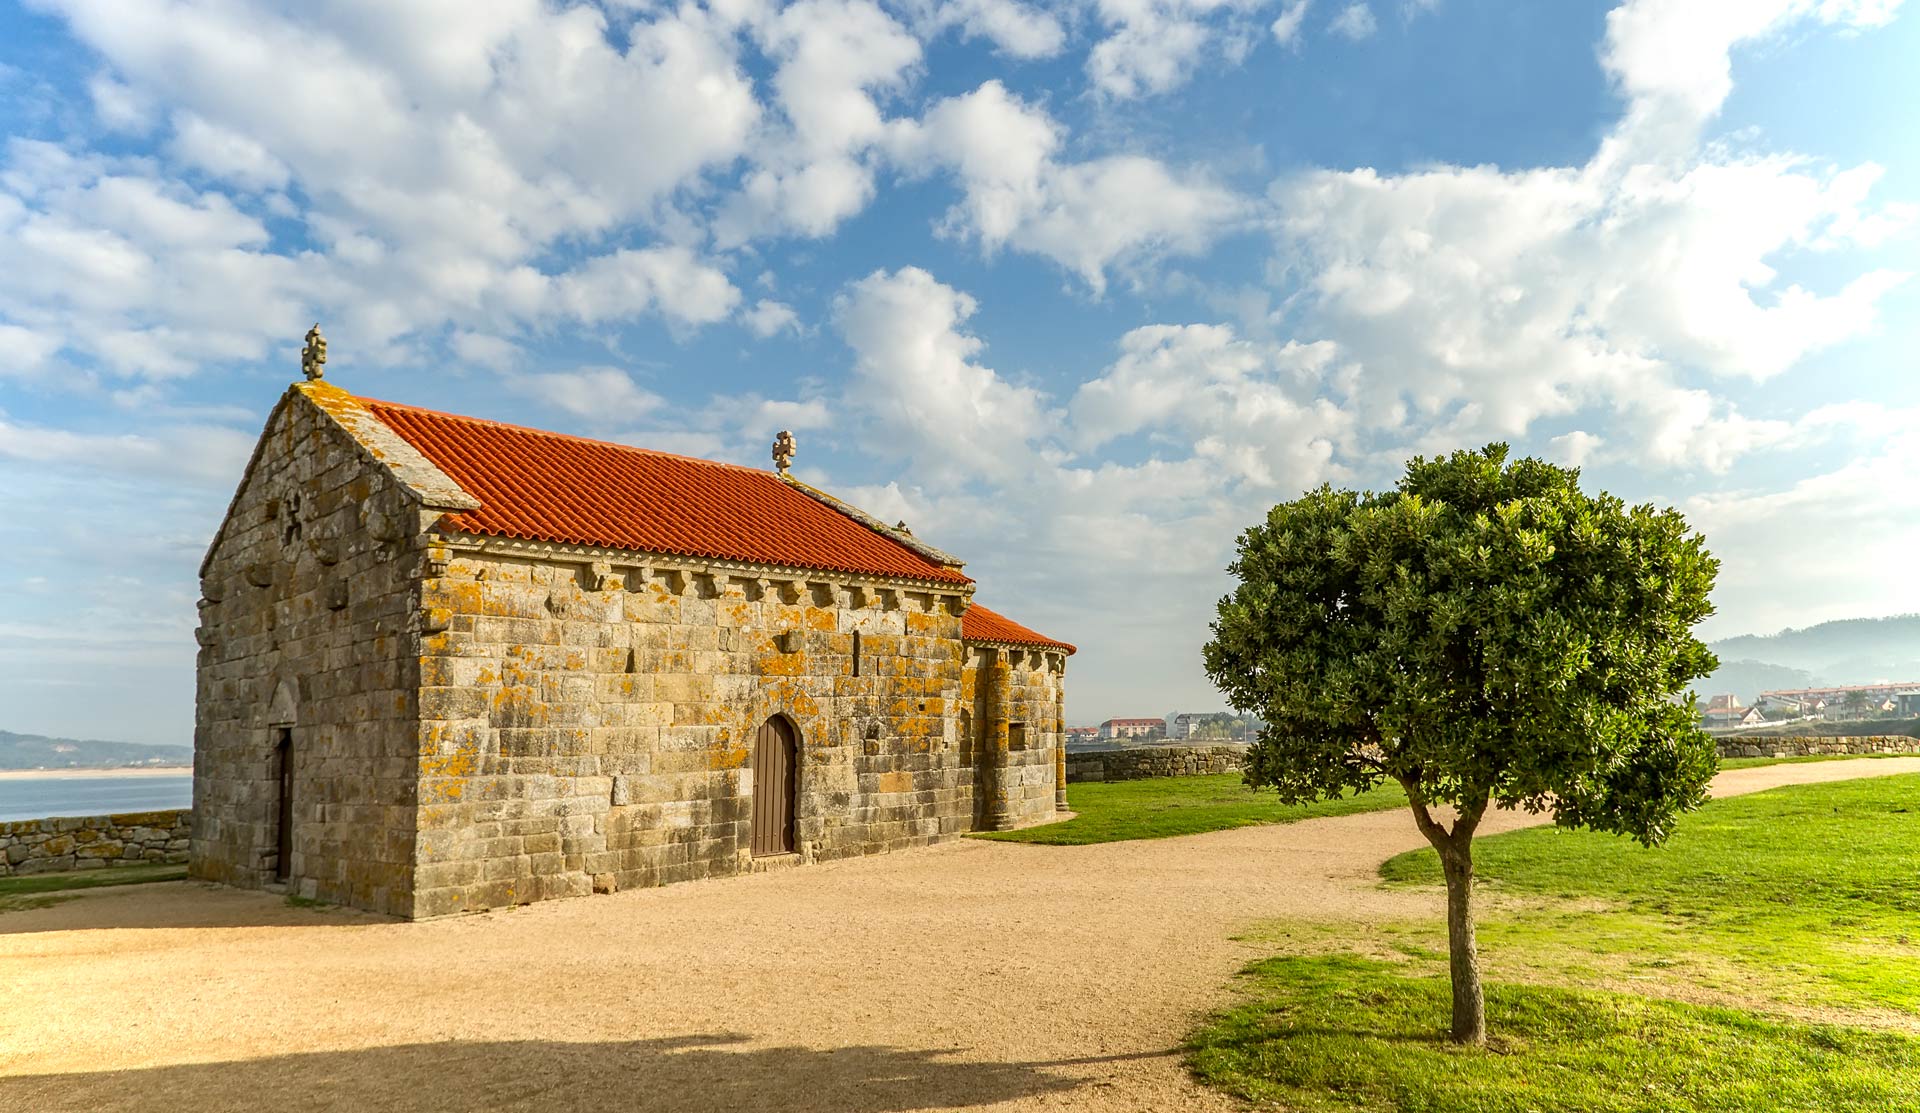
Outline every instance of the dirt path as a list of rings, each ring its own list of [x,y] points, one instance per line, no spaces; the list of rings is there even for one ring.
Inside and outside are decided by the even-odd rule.
[[[1422,842],[1402,811],[1152,841],[1062,848],[963,841],[922,851],[416,924],[286,906],[279,898],[183,882],[99,891],[51,908],[0,916],[0,1110],[124,1110],[812,1110],[861,1113],[931,1109],[1209,1110],[1232,1106],[1186,1080],[1175,1046],[1199,1013],[1224,1001],[1230,976],[1257,952],[1228,938],[1258,918],[1311,916],[1365,921],[1439,915],[1431,897],[1378,889],[1377,864]],[[1920,758],[1775,766],[1721,774],[1717,793],[1920,770]],[[1526,825],[1528,816],[1492,817],[1490,831]]]

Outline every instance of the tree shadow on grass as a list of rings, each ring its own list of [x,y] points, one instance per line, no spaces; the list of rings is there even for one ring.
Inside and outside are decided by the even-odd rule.
[[[738,1047],[751,1041],[742,1035],[708,1035],[624,1042],[576,1043],[552,1041],[450,1042],[273,1056],[256,1059],[106,1072],[0,1077],[0,1108],[47,1112],[273,1110],[279,1113],[387,1110],[417,1113],[462,1110],[612,1110],[672,1113],[772,1109],[826,1113],[878,1113],[973,1108],[1024,1097],[1065,1093],[1082,1083],[1060,1068],[1160,1055],[1153,1053],[1031,1063],[966,1062],[947,1052],[860,1046],[823,1050],[794,1047]]]

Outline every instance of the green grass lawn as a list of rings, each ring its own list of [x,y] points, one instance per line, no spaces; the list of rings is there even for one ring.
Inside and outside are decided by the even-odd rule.
[[[1249,968],[1245,1003],[1216,1015],[1190,1038],[1190,1061],[1198,1077],[1240,1097],[1300,1109],[1381,1113],[1549,1110],[1582,1113],[1625,1111],[1920,1110],[1920,774],[1785,788],[1712,802],[1685,818],[1667,846],[1650,849],[1614,836],[1538,827],[1478,840],[1479,934],[1492,1042],[1487,1050],[1456,1049],[1443,1040],[1449,1009],[1438,865],[1430,851],[1400,855],[1381,870],[1389,882],[1432,886],[1435,919],[1410,925],[1282,924],[1259,936],[1291,952]]]
[[[0,912],[45,907],[66,898],[54,894],[82,889],[184,879],[187,875],[187,866],[183,864],[162,864],[154,863],[69,872],[33,874],[0,878]]]
[[[1663,847],[1647,848],[1614,836],[1541,827],[1478,841],[1474,861],[1485,893],[1523,898],[1514,912],[1490,917],[1483,948],[1572,946],[1600,971],[1616,965],[1607,956],[1635,956],[1694,966],[1712,983],[1748,981],[1790,1004],[1806,998],[1844,1006],[1889,1008],[1920,1014],[1920,774],[1785,788],[1712,802],[1682,820],[1673,838]],[[1389,881],[1439,883],[1438,859],[1429,851],[1394,857],[1381,870]],[[1570,902],[1599,908],[1569,912]]]
[[[979,833],[972,837],[1002,841],[1051,845],[1075,845],[1176,836],[1262,824],[1287,823],[1309,818],[1405,807],[1405,795],[1397,785],[1380,787],[1368,792],[1311,805],[1282,805],[1270,791],[1257,793],[1245,785],[1239,773],[1067,785],[1068,806],[1078,815],[1070,820],[1015,831]]]
[[[1216,1016],[1189,1039],[1190,1064],[1198,1079],[1248,1101],[1302,1111],[1457,1113],[1768,1113],[1784,1110],[1873,1113],[1920,1109],[1920,1039],[1899,1034],[1767,1018],[1737,1010],[1693,1005],[1620,993],[1497,983],[1486,986],[1493,1040],[1487,1049],[1456,1048],[1443,1037],[1450,997],[1443,963],[1389,963],[1343,955],[1282,957],[1257,964],[1245,974],[1251,1000]]]

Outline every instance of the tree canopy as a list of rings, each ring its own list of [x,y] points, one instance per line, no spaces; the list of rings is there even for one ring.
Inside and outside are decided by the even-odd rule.
[[[1411,782],[1428,803],[1467,804],[1484,795],[1501,806],[1554,811],[1556,822],[1662,841],[1678,813],[1700,802],[1717,760],[1690,704],[1674,699],[1718,663],[1690,629],[1707,615],[1717,564],[1678,512],[1580,491],[1577,471],[1529,458],[1508,464],[1505,444],[1439,459],[1416,458],[1395,490],[1377,494],[1321,488],[1280,506],[1242,535],[1231,571],[1241,583],[1220,605],[1205,659],[1209,675],[1236,707],[1268,721],[1250,758],[1250,778],[1296,803],[1367,787],[1388,777]]]
[[[1441,854],[1448,881],[1455,995],[1455,1039],[1485,1038],[1469,899],[1472,833],[1490,805],[1551,812],[1558,824],[1623,833],[1650,845],[1665,840],[1680,814],[1701,803],[1718,762],[1713,742],[1699,729],[1689,684],[1718,665],[1691,628],[1708,615],[1717,564],[1678,512],[1582,492],[1577,471],[1530,458],[1509,462],[1506,444],[1435,459],[1415,458],[1393,491],[1363,494],[1325,486],[1276,507],[1239,539],[1234,593],[1221,600],[1205,656],[1206,671],[1236,709],[1259,715],[1267,724],[1248,757],[1248,780],[1296,804],[1369,788],[1388,777],[1405,786],[1417,825]],[[1456,810],[1451,829],[1430,810],[1436,803]]]

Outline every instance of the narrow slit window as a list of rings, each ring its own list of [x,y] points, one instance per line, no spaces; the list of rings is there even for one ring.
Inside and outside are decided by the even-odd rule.
[[[852,634],[851,675],[858,678],[861,674],[861,634],[857,631]]]

